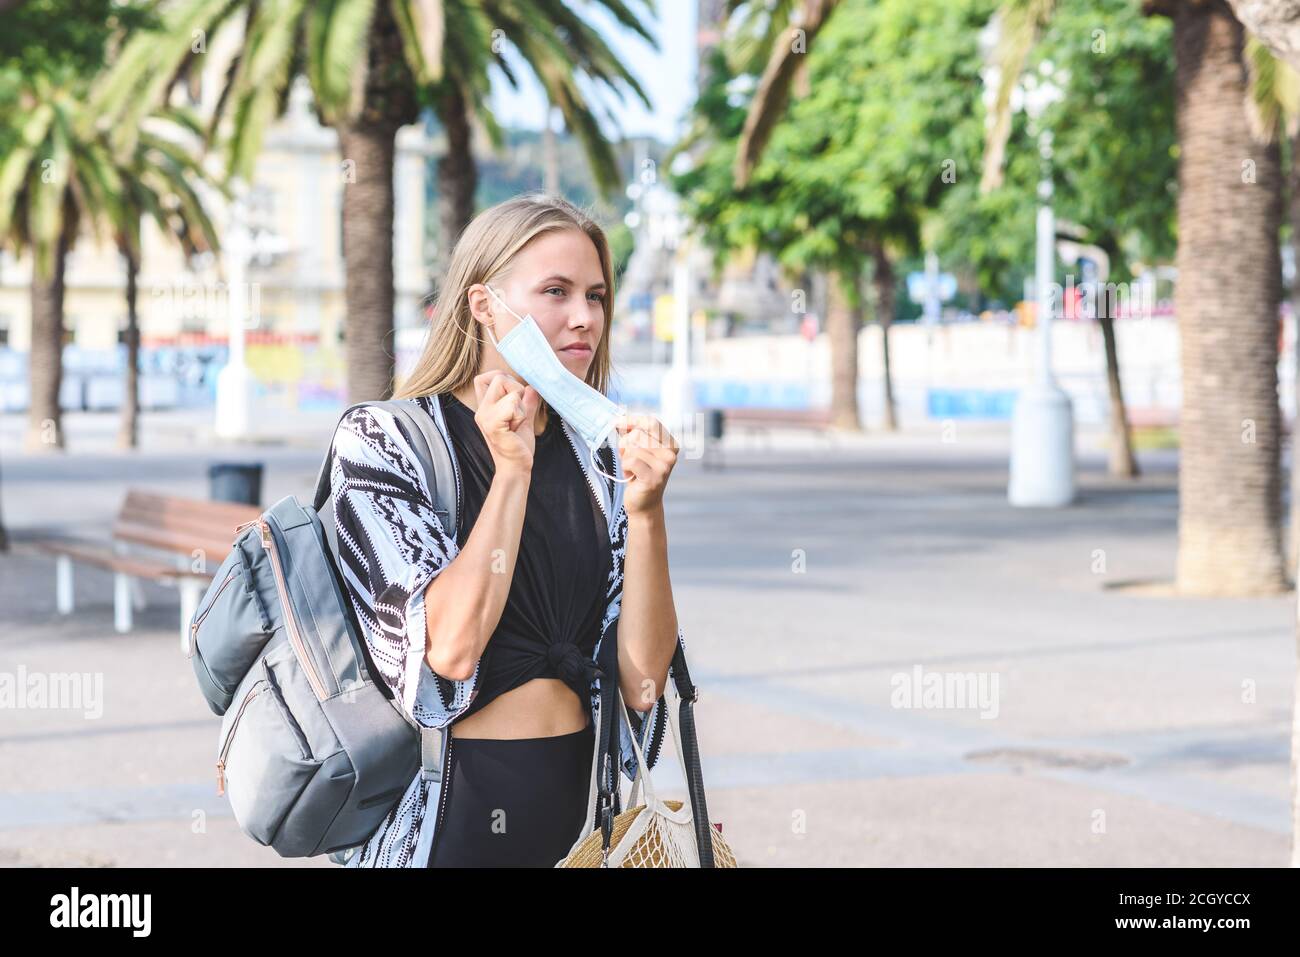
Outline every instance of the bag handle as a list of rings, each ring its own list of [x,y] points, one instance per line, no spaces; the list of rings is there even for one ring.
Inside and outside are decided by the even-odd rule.
[[[616,709],[620,710],[632,740],[638,767],[633,783],[633,797],[637,794],[644,774],[646,797],[652,801],[654,794],[648,766],[631,725],[618,683],[617,628],[602,643],[598,657],[603,675],[598,702],[598,739],[586,820],[582,835],[589,834],[598,822],[602,832],[602,860],[608,858],[619,775],[618,757],[611,753]],[[702,868],[715,868],[711,825],[709,820],[693,709],[699,690],[689,678],[683,646],[679,640],[670,670],[679,698],[676,712],[664,701],[681,766],[686,779],[700,864]]]

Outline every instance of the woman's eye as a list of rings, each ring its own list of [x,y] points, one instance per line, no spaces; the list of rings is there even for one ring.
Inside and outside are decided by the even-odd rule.
[[[566,294],[564,287],[554,286],[544,290],[545,293],[557,292],[562,295]],[[596,292],[587,294],[598,302],[604,302],[605,296],[603,293]]]

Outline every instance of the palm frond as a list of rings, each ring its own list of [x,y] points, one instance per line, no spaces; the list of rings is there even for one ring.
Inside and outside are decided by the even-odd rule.
[[[337,123],[352,112],[364,87],[363,81],[366,64],[366,46],[377,0],[327,0],[313,4],[307,16],[305,36],[307,42],[306,71],[322,116],[330,123]]]
[[[1011,126],[1011,97],[1034,47],[1054,10],[1055,0],[1006,0],[995,14],[997,38],[993,59],[997,72],[997,84],[986,137],[980,191],[985,193],[1001,186],[1006,145],[1009,139]]]
[[[787,104],[792,82],[805,57],[793,41],[796,30],[803,30],[804,48],[811,45],[817,34],[835,9],[837,0],[803,0],[798,23],[791,22],[781,31],[780,38],[773,47],[751,104],[739,139],[733,173],[737,188],[742,188],[746,184]]]
[[[1300,81],[1295,70],[1284,61],[1277,59],[1265,44],[1253,34],[1248,34],[1245,42],[1244,55],[1248,73],[1248,83],[1245,106],[1251,133],[1261,143],[1273,143],[1282,132],[1289,137],[1295,135],[1300,121]]]
[[[430,85],[441,81],[445,74],[444,47],[446,32],[446,17],[442,0],[394,0],[392,10],[401,36],[405,58],[418,85]]]

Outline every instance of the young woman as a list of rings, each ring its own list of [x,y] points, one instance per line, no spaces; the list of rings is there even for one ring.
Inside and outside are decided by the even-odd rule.
[[[608,244],[599,226],[562,198],[535,194],[507,201],[478,215],[456,244],[424,352],[396,395],[429,414],[450,438],[461,503],[456,529],[443,528],[404,426],[382,408],[360,407],[344,418],[335,436],[331,471],[342,572],[377,669],[407,713],[423,727],[450,729],[441,783],[417,779],[349,866],[554,866],[581,836],[592,777],[598,646],[617,624],[619,687],[643,741],[662,715],[670,662],[681,640],[669,578],[663,494],[679,450],[673,436],[652,416],[631,415],[617,425],[617,447],[598,450],[602,471],[623,481],[607,481],[590,466],[587,444],[499,355],[486,328],[500,341],[525,316],[531,316],[567,370],[601,393],[608,389],[613,278]],[[625,776],[636,772],[625,730],[619,722]]]

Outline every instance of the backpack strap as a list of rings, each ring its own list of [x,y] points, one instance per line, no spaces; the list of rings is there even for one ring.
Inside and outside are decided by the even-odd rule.
[[[375,406],[388,411],[405,424],[415,454],[430,490],[434,510],[447,533],[454,537],[456,533],[459,507],[458,483],[450,445],[443,421],[436,422],[418,406],[403,400],[369,400],[349,405],[340,415],[335,431],[349,412],[361,406]],[[427,780],[441,780],[447,729],[422,727],[403,711],[399,702],[389,698],[393,706],[421,736],[421,774]],[[332,441],[318,473],[312,507],[319,513],[326,512],[321,523],[333,555],[338,556],[337,531],[334,524],[330,475],[334,452]],[[438,397],[434,396],[435,413],[441,419]]]
[[[447,533],[454,536],[457,528],[459,500],[455,492],[458,488],[451,450],[442,425],[433,421],[424,411],[403,400],[370,400],[351,404],[340,415],[335,432],[345,416],[357,407],[375,406],[386,410],[405,423],[417,459],[424,472],[431,493],[434,510]],[[313,497],[313,507],[319,514],[329,505],[331,510],[330,520],[322,522],[333,553],[338,554],[336,534],[332,518],[332,491],[330,487],[330,474],[334,451],[332,442],[319,469]]]

